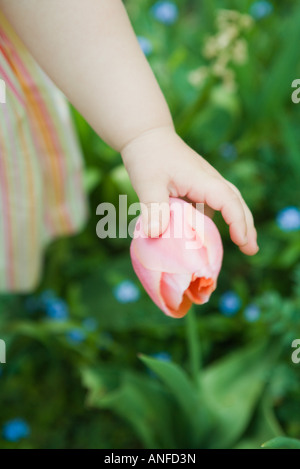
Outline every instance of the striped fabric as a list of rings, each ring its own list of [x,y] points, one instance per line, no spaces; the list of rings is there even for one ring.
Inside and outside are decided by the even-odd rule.
[[[70,118],[68,105],[63,95],[39,67],[15,33],[0,11],[0,79],[4,80],[6,87],[6,103],[0,103],[0,292],[25,292],[34,289],[38,284],[41,273],[43,249],[49,241],[58,236],[71,234],[81,228],[86,218],[86,202],[82,185],[82,158]]]

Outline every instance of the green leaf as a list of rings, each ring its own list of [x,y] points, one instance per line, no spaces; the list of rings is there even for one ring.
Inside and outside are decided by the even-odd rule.
[[[276,437],[282,436],[283,432],[276,418],[273,409],[271,396],[267,393],[266,393],[256,412],[253,420],[251,423],[250,429],[245,436],[245,438],[238,443],[235,447],[235,449],[260,449],[262,441],[267,441]]]
[[[88,389],[88,393],[87,404],[91,406],[110,410],[129,423],[138,437],[146,448],[175,448],[176,446],[173,438],[174,432],[172,432],[171,417],[174,412],[174,404],[168,399],[160,385],[145,377],[141,377],[130,373],[126,373],[122,375],[122,383],[116,390],[110,391],[109,389],[115,379],[116,375],[120,376],[120,370],[107,370],[99,368],[82,368],[81,373],[83,383]]]
[[[157,444],[152,428],[149,421],[150,414],[148,412],[148,404],[143,395],[134,387],[127,382],[125,385],[116,391],[109,394],[102,399],[98,401],[98,407],[105,408],[112,410],[120,416],[127,420],[134,428],[138,437],[141,439],[146,448],[156,448]]]
[[[300,9],[298,4],[292,15],[289,15],[288,19],[282,23],[282,34],[281,49],[277,52],[277,56],[269,70],[267,79],[263,90],[261,99],[258,100],[259,106],[256,110],[256,115],[262,119],[268,116],[276,115],[276,112],[280,112],[280,108],[286,99],[290,99],[291,93],[291,85],[296,76],[299,59],[299,53],[295,46],[300,40],[300,31],[299,27],[300,15]]]
[[[263,444],[262,447],[264,449],[300,449],[300,440],[290,438],[286,437],[277,437]]]
[[[201,397],[200,393],[194,386],[183,370],[173,363],[161,361],[141,355],[140,358],[154,373],[156,373],[169,390],[174,398],[176,400],[186,419],[186,427],[189,431],[190,436],[189,443],[192,447],[200,445],[204,435],[207,434],[210,428],[210,420],[209,409],[206,409],[203,399]]]
[[[198,405],[196,390],[187,376],[176,364],[162,361],[142,355],[139,357],[153,372],[157,374],[170,390],[181,407],[186,414],[192,420],[194,419],[195,409]]]
[[[214,364],[203,372],[203,390],[206,396],[207,401],[215,412],[216,424],[215,435],[211,443],[212,447],[217,449],[232,447],[242,435],[246,428],[253,414],[255,407],[263,392],[266,380],[272,368],[275,352],[261,344],[258,344],[236,352]]]

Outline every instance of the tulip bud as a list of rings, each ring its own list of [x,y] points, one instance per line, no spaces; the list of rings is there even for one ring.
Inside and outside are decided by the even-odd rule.
[[[141,226],[141,217],[138,219],[130,249],[132,263],[136,274],[147,292],[157,306],[167,315],[176,318],[181,318],[187,313],[193,303],[202,304],[208,301],[217,284],[217,279],[222,265],[223,251],[221,238],[217,228],[211,219],[198,211],[190,204],[180,199],[170,198],[170,221],[167,229],[159,238],[149,238],[144,235]]]

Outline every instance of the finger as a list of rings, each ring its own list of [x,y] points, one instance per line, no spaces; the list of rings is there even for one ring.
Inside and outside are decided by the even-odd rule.
[[[225,182],[236,194],[239,198],[244,210],[246,220],[247,230],[247,236],[248,242],[244,245],[239,245],[241,251],[245,254],[250,255],[254,255],[258,252],[259,248],[257,244],[257,233],[255,228],[252,214],[241,194],[234,184],[222,177],[219,172],[212,167],[208,164],[208,171],[211,176],[215,176],[217,178],[221,181]]]
[[[170,215],[169,198],[169,193],[166,186],[162,185],[156,185],[148,181],[140,184],[136,190],[141,204],[141,208],[143,229],[146,235],[150,237],[158,237],[166,230],[169,224]]]
[[[200,174],[200,179],[194,180],[191,191],[189,191],[189,197],[193,200],[203,201],[213,209],[221,212],[225,221],[229,226],[230,236],[233,242],[239,246],[244,246],[248,243],[247,234],[247,223],[244,208],[238,195],[221,179],[217,177],[207,177],[207,175]],[[205,182],[203,180],[205,176]]]
[[[249,208],[238,189],[234,185],[228,181],[226,181],[227,183],[238,196],[240,199],[243,206],[246,218],[247,228],[247,233],[248,243],[244,246],[239,247],[243,253],[249,255],[253,255],[257,253],[259,249],[257,242],[257,232],[255,228],[253,216]]]
[[[240,244],[243,237],[242,232],[244,223],[243,216],[239,216],[243,219],[231,227],[230,228],[231,239],[239,246],[242,252],[248,255],[255,255],[259,249],[257,245],[257,234],[254,225],[253,217],[250,210],[237,188],[231,183],[221,176],[222,175],[205,160],[201,158],[201,169],[205,168],[205,172],[201,174],[196,183],[194,180],[194,187],[191,193],[198,192],[198,197],[202,195],[202,198],[198,199],[199,200],[204,201],[205,194],[199,188],[203,174],[207,176],[211,179],[213,178],[227,184],[235,193],[238,198],[243,209],[246,225],[246,237],[245,235],[246,243],[244,244]],[[210,192],[211,190],[209,187],[208,192],[208,197],[210,201],[214,197],[214,194]],[[240,213],[240,209],[239,209],[233,213],[235,219],[237,215],[235,213]],[[224,216],[224,210],[221,209],[224,218],[228,223],[228,218]],[[217,205],[221,205],[218,202],[217,200]],[[215,195],[218,199],[218,194]],[[198,190],[194,189],[198,187]]]

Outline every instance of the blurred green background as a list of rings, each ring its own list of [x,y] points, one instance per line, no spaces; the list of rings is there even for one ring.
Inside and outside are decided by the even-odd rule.
[[[169,448],[259,448],[264,442],[280,437],[268,444],[273,447],[297,447],[300,436],[300,365],[292,362],[292,341],[300,337],[300,158],[299,106],[291,101],[293,79],[300,78],[300,4],[295,0],[277,2],[241,0],[193,0],[162,2],[126,0],[125,4],[141,46],[155,73],[171,109],[177,130],[181,137],[240,189],[255,216],[260,252],[253,258],[244,256],[230,241],[227,227],[218,213],[214,219],[222,235],[225,254],[217,289],[208,304],[196,308],[185,318],[177,320],[164,316],[147,296],[134,274],[129,257],[129,239],[98,239],[96,207],[102,202],[118,203],[118,194],[128,194],[128,204],[137,201],[119,155],[105,145],[73,108],[74,119],[86,161],[85,182],[90,202],[90,218],[83,232],[74,237],[57,240],[47,249],[43,279],[37,291],[29,295],[7,295],[0,298],[0,331],[7,344],[7,363],[0,366],[0,448]]]

